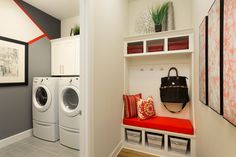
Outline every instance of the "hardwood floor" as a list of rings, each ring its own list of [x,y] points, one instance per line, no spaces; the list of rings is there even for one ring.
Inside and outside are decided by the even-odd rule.
[[[132,150],[126,149],[122,149],[120,153],[119,153],[117,157],[157,157],[159,156],[155,156],[143,153],[134,151]]]

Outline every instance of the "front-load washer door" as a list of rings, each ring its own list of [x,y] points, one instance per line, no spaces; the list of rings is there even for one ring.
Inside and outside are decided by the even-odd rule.
[[[52,100],[50,91],[49,90],[46,86],[42,85],[41,85],[34,88],[33,95],[33,103],[35,108],[39,111],[44,112],[49,109]]]
[[[60,103],[61,101],[61,106],[60,106],[62,111],[68,116],[73,117],[79,114],[80,110],[79,111],[80,100],[79,95],[79,91],[76,87],[72,86],[68,86],[64,88],[61,90],[60,101],[61,99]]]

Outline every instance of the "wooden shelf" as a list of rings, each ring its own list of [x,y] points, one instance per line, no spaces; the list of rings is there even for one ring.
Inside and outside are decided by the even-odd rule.
[[[192,29],[187,29],[185,30],[179,30],[162,32],[158,33],[150,34],[135,36],[126,37],[125,39],[124,46],[124,57],[126,58],[131,57],[152,56],[164,55],[187,54],[192,54],[193,51],[194,53],[193,40],[193,34]],[[156,48],[156,52],[147,52],[150,51],[149,49],[155,50]],[[133,54],[129,54],[128,51],[133,52]]]
[[[193,53],[193,51],[189,50],[177,50],[175,51],[169,51],[153,52],[147,52],[141,53],[131,54],[127,54],[123,57],[127,58],[134,57],[151,56],[155,56],[168,55],[183,54],[184,54],[188,55]]]
[[[164,36],[174,36],[182,34],[188,34],[193,33],[193,28],[189,28],[187,29],[175,30],[165,31],[154,33],[144,34],[129,36],[124,37],[124,40],[134,40],[146,38],[152,39],[153,38],[158,38],[158,37],[160,38]]]

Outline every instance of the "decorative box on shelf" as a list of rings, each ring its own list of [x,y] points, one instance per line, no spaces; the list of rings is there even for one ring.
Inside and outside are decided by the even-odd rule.
[[[143,53],[143,42],[134,42],[132,43],[128,43],[127,46],[127,53],[130,54]]]
[[[130,143],[137,144],[141,144],[142,140],[141,131],[137,130],[129,129],[127,129],[125,130],[126,134],[126,141]]]
[[[162,39],[159,39],[155,40],[148,40],[146,41],[147,47],[147,53],[154,52],[159,52],[164,51],[164,40]]]
[[[169,51],[178,50],[188,50],[189,48],[189,37],[187,36],[183,37],[179,37],[171,38],[168,39],[168,49]]]
[[[190,144],[190,140],[185,138],[181,138],[172,136],[169,136],[169,150],[175,152],[182,154],[187,154],[189,152]]]
[[[155,133],[145,132],[146,138],[146,142],[147,146],[155,148],[162,149],[164,148],[164,136],[163,134],[159,134]]]

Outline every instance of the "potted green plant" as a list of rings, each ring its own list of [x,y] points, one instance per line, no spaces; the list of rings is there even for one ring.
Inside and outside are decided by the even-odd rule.
[[[73,34],[75,35],[79,35],[80,33],[80,26],[76,25],[73,29]]]
[[[167,2],[165,3],[160,6],[156,8],[152,8],[151,11],[151,16],[153,21],[155,25],[155,32],[159,32],[162,31],[162,24],[168,12],[169,2]]]

